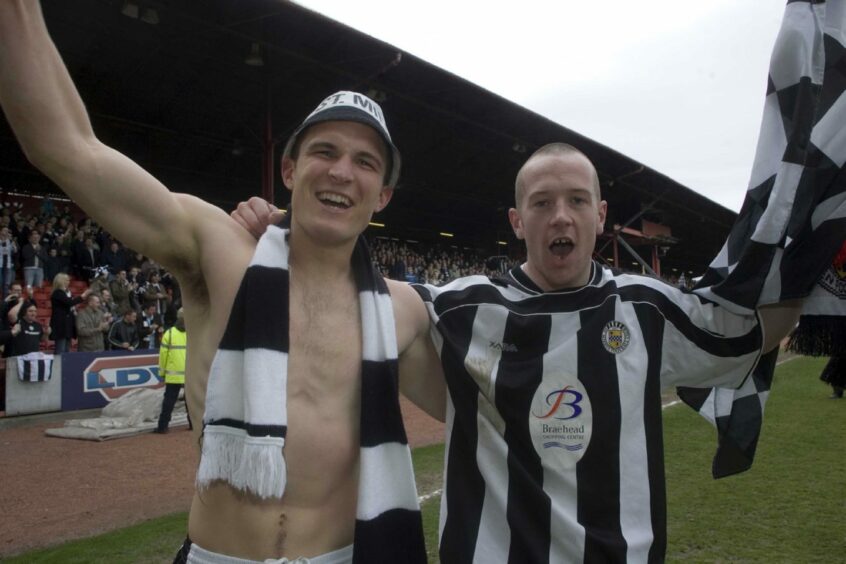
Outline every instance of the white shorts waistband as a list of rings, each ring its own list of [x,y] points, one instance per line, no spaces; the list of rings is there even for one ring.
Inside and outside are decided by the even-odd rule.
[[[252,560],[229,556],[212,552],[192,543],[187,559],[187,564],[351,564],[353,555],[353,545],[349,545],[343,548],[317,556],[309,558],[301,557],[292,559],[288,558],[274,559],[268,559],[261,561]]]

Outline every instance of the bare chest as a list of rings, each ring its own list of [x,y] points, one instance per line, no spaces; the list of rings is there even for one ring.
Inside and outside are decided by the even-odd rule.
[[[204,493],[202,503],[196,500],[192,508],[190,532],[202,546],[204,542],[212,549],[259,559],[323,552],[352,542],[358,489],[360,399],[361,333],[358,299],[354,288],[316,288],[299,285],[292,276],[289,298],[289,348],[286,391],[287,429],[284,451],[287,473],[285,492],[282,499],[267,503],[239,495],[230,487],[211,488]]]
[[[288,429],[285,451],[288,464],[287,502],[296,503],[307,499],[322,499],[332,490],[337,500],[345,499],[350,510],[354,509],[355,471],[359,449],[361,339],[359,308],[356,293],[339,290],[333,292],[302,290],[292,283],[290,306],[290,340],[287,391]],[[315,484],[315,476],[320,476],[319,482]]]
[[[290,342],[288,395],[289,401],[301,393],[322,395],[332,390],[348,390],[357,386],[361,359],[361,324],[357,296],[353,289],[332,292],[321,289],[302,288],[292,283],[290,301]]]

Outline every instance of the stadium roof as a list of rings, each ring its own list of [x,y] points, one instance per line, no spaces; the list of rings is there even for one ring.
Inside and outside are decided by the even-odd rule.
[[[514,242],[505,214],[513,199],[513,178],[531,151],[551,141],[566,141],[582,149],[598,167],[604,197],[609,201],[608,229],[617,224],[641,230],[641,218],[670,227],[677,246],[668,241],[663,267],[700,272],[719,249],[735,217],[735,213],[630,158],[396,48],[294,4],[268,0],[148,0],[44,0],[43,5],[49,29],[85,101],[100,138],[129,155],[174,190],[196,194],[227,209],[262,190],[266,138],[273,139],[273,187],[278,205],[288,201],[278,173],[278,159],[287,136],[324,96],[341,89],[364,91],[382,102],[391,132],[405,159],[399,189],[389,207],[375,220],[385,224],[384,233],[422,240],[443,231],[455,234],[453,244],[495,250],[495,240]],[[0,188],[19,191],[56,191],[26,163],[4,122],[0,127]],[[264,62],[260,67],[244,63],[251,56]]]

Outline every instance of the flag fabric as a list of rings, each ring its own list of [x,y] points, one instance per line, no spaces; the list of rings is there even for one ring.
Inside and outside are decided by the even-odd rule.
[[[772,54],[762,123],[751,177],[744,204],[726,242],[694,291],[735,311],[750,313],[758,306],[809,296],[843,242],[846,229],[846,95],[846,0],[789,0]],[[744,471],[752,464],[778,350],[763,356],[754,372],[739,390],[678,388],[680,398],[717,426],[719,444],[711,472],[717,478]]]
[[[47,354],[40,352],[31,352],[17,357],[17,371],[19,380],[23,382],[46,382],[50,380],[52,376],[52,371],[53,355]]]

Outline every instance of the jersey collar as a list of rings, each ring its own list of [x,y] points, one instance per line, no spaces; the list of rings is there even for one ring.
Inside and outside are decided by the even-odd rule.
[[[521,265],[517,265],[509,271],[509,277],[512,283],[521,287],[528,292],[540,294],[547,293],[553,293],[578,290],[586,286],[592,286],[599,283],[601,276],[601,270],[593,259],[591,262],[591,270],[588,283],[585,286],[572,288],[564,288],[553,290],[546,292],[539,287],[524,271]]]

